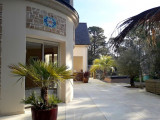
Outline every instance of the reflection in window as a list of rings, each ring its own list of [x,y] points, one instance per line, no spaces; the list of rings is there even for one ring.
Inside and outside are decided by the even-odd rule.
[[[45,62],[48,63],[52,62],[53,61],[52,58],[52,54],[45,54]]]

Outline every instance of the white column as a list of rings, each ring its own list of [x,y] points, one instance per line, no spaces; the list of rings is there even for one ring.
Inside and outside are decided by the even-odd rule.
[[[62,55],[66,57],[65,58],[61,56],[61,59],[64,64],[65,61],[65,65],[72,71],[73,71],[73,49],[74,45],[73,36],[74,32],[73,31],[73,24],[75,24],[71,21],[67,21],[66,26],[66,41],[64,45],[64,43],[59,46],[61,46],[60,50],[61,48],[61,52],[60,53],[64,52],[62,53],[66,55]],[[59,91],[58,96],[59,94],[59,97],[62,101],[67,103],[71,101],[72,101],[73,97],[73,80],[71,79],[72,80],[68,80],[61,84],[61,86],[58,91]],[[64,58],[65,60],[62,59]]]
[[[73,96],[73,81],[71,78],[70,80],[66,80],[66,81],[61,83],[60,87],[58,89],[58,95],[61,100],[66,103],[70,102],[71,100],[72,102]],[[59,48],[64,51],[63,52],[67,52],[65,54],[65,62],[66,66],[68,66],[70,70],[74,71],[72,70],[73,68],[73,42],[69,42],[67,41],[65,45],[64,43],[66,49],[64,50],[63,48]],[[60,52],[62,53],[62,51]],[[62,57],[61,58],[62,60]]]
[[[2,59],[1,64],[2,62],[1,73],[1,84],[2,86],[1,91],[0,110],[0,115],[8,115],[15,114],[24,113],[24,104],[20,103],[25,94],[24,82],[21,84],[20,82],[16,84],[16,82],[19,78],[14,76],[10,73],[10,68],[9,70],[8,65],[15,64],[19,63],[17,62],[25,63],[26,51],[26,39],[25,35],[26,25],[25,20],[26,22],[25,16],[26,16],[25,12],[26,8],[24,4],[25,4],[25,1],[21,0],[2,0],[0,1],[3,5],[2,25]]]

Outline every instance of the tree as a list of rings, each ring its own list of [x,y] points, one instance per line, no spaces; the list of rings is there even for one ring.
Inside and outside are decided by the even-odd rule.
[[[149,69],[148,72],[150,76],[157,79],[158,78],[160,78],[160,61],[159,63],[160,57],[160,40],[159,42],[160,36],[157,36],[155,41],[156,43],[156,45],[147,47],[145,50],[145,54],[146,53],[144,57],[145,57],[145,62],[146,60]]]
[[[123,75],[129,75],[130,79],[130,83],[133,88],[135,86],[134,82],[134,78],[138,76],[139,76],[140,68],[140,62],[139,55],[136,53],[140,52],[136,49],[135,50],[132,46],[132,48],[129,48],[121,53],[120,52],[120,56],[119,56],[116,61],[117,63],[117,68],[119,73]]]
[[[93,61],[93,65],[91,66],[90,71],[92,73],[96,71],[96,70],[100,70],[103,71],[102,78],[103,80],[106,76],[107,74],[107,70],[108,72],[111,68],[112,67],[114,66],[114,61],[111,56],[109,56],[105,55],[107,56],[102,56],[98,59],[96,59]]]
[[[138,42],[137,46],[139,47],[139,51],[141,52],[140,57],[140,69],[141,69],[143,73],[146,69],[144,66],[148,66],[150,73],[156,74],[159,73],[160,69],[159,62],[158,63],[159,55],[159,49],[157,45],[159,40],[157,39],[159,35],[160,27],[160,7],[157,7],[150,9],[140,13],[136,15],[126,19],[119,24],[117,26],[114,32],[115,33],[117,33],[118,30],[118,35],[113,38],[109,40],[109,43],[117,50],[125,40],[125,39],[131,31],[134,32],[135,37],[138,37]],[[137,33],[138,30],[138,35]],[[136,36],[135,34],[136,32]],[[141,34],[142,33],[144,34]]]
[[[142,12],[123,21],[119,24],[117,26],[114,32],[120,31],[117,36],[113,39],[109,41],[115,48],[118,48],[121,43],[122,43],[124,39],[130,31],[134,31],[138,29],[142,29],[140,30],[145,31],[145,35],[150,43],[151,45],[155,44],[155,40],[157,36],[158,33],[159,35],[160,26],[159,28],[160,22],[160,7],[157,7],[150,9]]]
[[[94,59],[99,58],[101,54],[102,55],[106,55],[108,52],[108,48],[107,50],[106,44],[107,44],[105,40],[106,38],[104,35],[104,31],[103,29],[99,27],[93,26],[94,27],[89,27],[88,29],[90,36],[91,45],[89,46],[88,53],[88,61],[89,65],[91,65]]]

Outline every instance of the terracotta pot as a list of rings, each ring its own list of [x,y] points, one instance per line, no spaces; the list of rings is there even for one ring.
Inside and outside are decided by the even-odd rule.
[[[57,120],[57,118],[58,106],[56,106],[56,107],[49,110],[38,110],[34,108],[36,107],[32,107],[31,109],[32,115],[32,120]]]
[[[84,83],[88,83],[89,78],[84,77],[83,80]]]

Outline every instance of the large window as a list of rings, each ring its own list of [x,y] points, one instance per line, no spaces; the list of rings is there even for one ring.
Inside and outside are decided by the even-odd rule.
[[[59,59],[57,58],[59,57],[58,50],[58,43],[54,42],[50,42],[42,40],[39,40],[31,38],[27,38],[26,49],[26,63],[29,64],[34,60],[41,60],[46,62],[47,63],[51,62],[59,64],[58,63]],[[26,80],[25,84],[26,88],[32,88],[37,87],[34,83],[29,80]],[[48,86],[51,87],[55,87],[53,86]],[[25,78],[28,79],[30,78]]]
[[[46,42],[39,43],[27,41],[27,44],[26,49],[27,47],[26,54],[26,61],[28,65],[32,60],[41,60],[47,62],[47,63],[50,62],[58,63],[58,44],[57,44]]]
[[[52,62],[57,63],[58,61],[58,48],[59,47],[48,44],[44,44],[44,58],[45,62],[50,63],[48,62]]]

